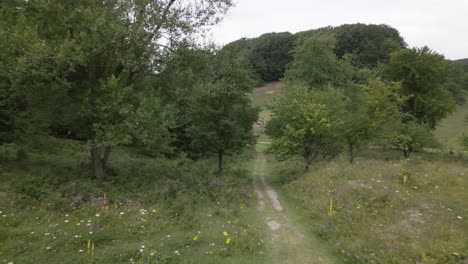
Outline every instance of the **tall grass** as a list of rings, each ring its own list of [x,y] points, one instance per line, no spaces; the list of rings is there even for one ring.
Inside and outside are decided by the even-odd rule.
[[[111,181],[98,181],[91,178],[87,154],[77,142],[45,139],[49,151],[39,151],[33,145],[26,149],[13,145],[2,145],[0,151],[0,262],[27,263],[207,263],[257,261],[262,259],[262,233],[252,219],[253,191],[250,185],[249,172],[243,166],[253,154],[249,153],[229,159],[224,177],[216,177],[215,161],[208,160],[196,161],[182,158],[173,160],[148,158],[124,149],[116,150],[110,160]]]
[[[468,226],[466,220],[468,216],[468,194],[467,189],[468,167],[466,161],[447,161],[435,160],[429,161],[416,157],[410,160],[361,160],[355,164],[338,161],[316,165],[311,173],[303,174],[301,164],[293,162],[279,163],[275,169],[277,182],[282,185],[286,194],[302,206],[303,211],[308,212],[309,221],[318,235],[331,244],[347,263],[466,263],[468,256]]]

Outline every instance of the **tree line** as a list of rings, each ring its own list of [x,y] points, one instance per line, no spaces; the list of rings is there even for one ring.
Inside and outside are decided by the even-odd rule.
[[[450,64],[440,55],[427,48],[409,50],[397,30],[387,26],[355,24],[296,33],[266,34],[254,40],[242,39],[220,49],[214,45],[199,45],[196,40],[206,27],[217,23],[232,5],[231,0],[198,0],[193,2],[170,0],[134,0],[38,1],[16,0],[0,2],[0,144],[12,143],[27,147],[44,136],[81,142],[88,153],[94,177],[98,179],[110,179],[108,160],[116,147],[130,146],[143,155],[171,158],[186,156],[195,160],[215,156],[218,162],[218,173],[222,175],[226,156],[241,151],[247,143],[256,141],[251,126],[258,118],[259,109],[252,106],[248,94],[259,81],[284,79],[287,87],[285,95],[272,106],[273,117],[267,128],[273,139],[273,150],[280,159],[295,154],[303,155],[307,168],[314,159],[334,157],[347,146],[351,161],[363,143],[379,138],[388,141],[406,154],[434,143],[429,131],[455,107],[455,98],[462,98],[462,87],[468,79],[461,63]]]
[[[257,120],[258,111],[250,103],[247,94],[254,86],[248,70],[230,52],[222,52],[215,47],[198,45],[196,39],[206,27],[217,23],[232,4],[230,0],[193,1],[159,0],[142,1],[138,0],[37,1],[18,0],[0,2],[0,62],[0,123],[1,143],[14,143],[25,146],[43,136],[50,136],[82,142],[89,153],[94,178],[109,179],[108,161],[113,149],[119,146],[133,146],[143,155],[173,157],[185,154],[194,159],[217,155],[219,162],[219,173],[222,173],[224,156],[239,150],[254,138],[251,131],[252,123]]]
[[[296,155],[302,155],[307,171],[314,160],[329,160],[344,152],[348,153],[350,162],[353,162],[356,155],[361,148],[369,143],[389,145],[401,151],[406,159],[412,152],[420,151],[424,148],[437,148],[439,145],[432,133],[438,123],[455,109],[457,100],[464,97],[468,87],[466,76],[459,63],[448,62],[443,56],[427,47],[417,48],[407,48],[402,46],[394,51],[388,50],[383,60],[373,66],[369,64],[363,66],[367,58],[376,58],[380,56],[366,55],[357,60],[356,54],[336,54],[336,48],[339,43],[337,35],[321,32],[317,32],[303,41],[295,47],[292,53],[293,58],[284,74],[285,92],[271,106],[272,118],[267,127],[267,132],[273,139],[271,150],[280,160]],[[465,143],[466,138],[460,140]]]
[[[293,34],[286,32],[264,34],[256,38],[243,38],[227,44],[222,49],[232,51],[248,65],[253,73],[256,80],[259,84],[264,82],[277,81],[284,77],[291,64],[296,58],[294,54],[308,38],[315,36],[322,36],[326,38],[332,38],[334,43],[330,52],[340,59],[348,61],[352,66],[362,69],[373,69],[381,67],[389,61],[391,53],[407,48],[407,45],[397,29],[387,25],[358,24],[346,24],[335,27],[327,27],[300,32]],[[448,66],[446,79],[444,85],[455,97],[458,103],[463,103],[465,99],[464,94],[468,85],[468,70],[466,61],[460,60],[458,61],[447,61]],[[321,60],[317,58],[316,63]]]

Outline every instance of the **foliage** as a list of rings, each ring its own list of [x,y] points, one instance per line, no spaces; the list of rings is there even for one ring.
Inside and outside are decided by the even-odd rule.
[[[455,99],[458,104],[462,104],[465,103],[465,94],[468,89],[468,71],[465,71],[463,62],[449,62],[448,65],[446,79],[444,83],[444,87],[450,92]]]
[[[354,85],[343,91],[348,99],[348,103],[346,106],[346,110],[344,114],[343,134],[348,150],[350,163],[352,163],[361,146],[374,137],[376,133],[376,129],[372,126],[371,113],[369,113],[368,104],[368,95],[361,86]]]
[[[192,96],[196,93],[196,87],[201,86],[206,83],[212,82],[213,78],[213,70],[216,66],[214,64],[214,54],[206,47],[192,47],[182,46],[173,54],[163,70],[157,77],[147,80],[147,84],[160,100],[160,104],[162,108],[170,107],[170,113],[173,117],[173,123],[169,129],[173,138],[170,145],[174,149],[174,154],[187,153],[190,157],[195,158],[201,155],[191,147],[192,143],[187,131],[190,126],[195,125],[190,117]]]
[[[352,56],[354,65],[360,67],[372,68],[376,66],[380,63],[384,63],[388,61],[391,53],[406,47],[407,46],[397,30],[387,25],[377,25],[371,24],[369,25],[357,23],[358,24],[348,24],[342,25],[334,29],[334,32],[336,36],[336,45],[334,48],[334,53],[340,58],[347,54]]]
[[[409,157],[410,153],[417,151],[421,151],[425,148],[435,148],[439,146],[439,144],[431,132],[430,128],[417,122],[417,121],[409,119],[399,122],[390,125],[389,130],[383,132],[383,137],[386,141],[397,149],[402,151],[405,158]]]
[[[350,65],[348,65],[346,61],[337,59],[333,51],[335,40],[332,36],[324,36],[318,35],[307,39],[301,46],[296,47],[293,52],[294,59],[285,75],[285,80],[292,82],[301,82],[310,87],[320,87],[332,84],[338,86],[342,86],[351,76]]]
[[[2,38],[10,38],[15,41],[7,44],[8,54],[15,54],[14,58],[10,57],[5,58],[11,65],[8,71],[1,70],[2,81],[7,77],[6,85],[2,85],[1,102],[10,106],[10,112],[21,112],[15,116],[17,130],[38,130],[64,138],[71,138],[86,141],[90,147],[96,177],[101,178],[106,176],[105,169],[106,161],[112,146],[129,143],[133,130],[130,125],[138,123],[133,119],[139,115],[134,113],[143,101],[141,95],[134,85],[155,71],[162,71],[168,54],[182,43],[189,41],[191,36],[205,26],[218,22],[221,15],[233,4],[229,0],[203,1],[196,3],[165,1],[104,1],[94,0],[85,2],[41,1],[32,1],[2,2],[2,12],[7,13],[2,18]],[[2,128],[11,126],[10,118],[2,118]],[[12,99],[5,98],[3,89],[12,89]],[[160,122],[151,124],[158,127]],[[10,101],[18,102],[11,106]]]
[[[404,96],[411,96],[403,106],[403,111],[417,118],[422,123],[426,124],[433,130],[438,122],[449,113],[454,110],[455,103],[452,97],[443,85],[446,74],[446,62],[441,55],[434,52],[427,47],[417,48],[401,50],[392,54],[389,63],[385,66],[384,73],[384,77],[393,81],[401,81],[402,85],[402,92]]]
[[[253,141],[252,125],[258,118],[258,109],[253,107],[247,93],[252,91],[253,83],[249,77],[251,73],[237,61],[228,53],[220,53],[217,58],[219,62],[215,73],[214,82],[203,84],[194,92],[190,106],[190,115],[191,125],[188,129],[189,136],[192,140],[192,147],[203,154],[214,153],[218,155],[218,171],[220,175],[223,170],[223,158],[229,152],[241,150],[248,143]]]
[[[288,32],[283,33],[273,33],[265,34],[257,38],[253,41],[249,58],[250,58],[249,62],[254,73],[258,76],[265,82],[280,80],[283,76],[287,65],[293,60],[291,52],[295,46],[295,36]]]
[[[345,97],[342,92],[330,87],[323,90],[311,90],[306,87],[300,86],[285,87],[285,93],[271,106],[272,116],[267,128],[267,132],[273,139],[271,150],[279,160],[284,160],[295,155],[301,155],[304,159],[306,171],[312,162],[320,158],[329,159],[340,153],[342,145],[343,112],[345,111]]]

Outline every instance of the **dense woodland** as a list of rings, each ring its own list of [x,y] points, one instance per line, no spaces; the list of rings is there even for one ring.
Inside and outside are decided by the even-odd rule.
[[[404,158],[425,150],[438,151],[443,148],[432,133],[439,123],[466,101],[468,90],[468,59],[451,61],[429,47],[409,47],[396,28],[386,25],[349,24],[294,33],[268,33],[255,38],[243,38],[221,47],[211,44],[200,44],[199,39],[210,26],[217,23],[232,5],[231,0],[209,0],[185,1],[165,0],[143,1],[138,0],[38,1],[17,0],[0,2],[0,130],[2,187],[0,193],[13,198],[0,203],[4,207],[14,204],[18,214],[47,204],[46,209],[59,213],[86,208],[93,214],[100,206],[82,204],[103,195],[106,204],[106,192],[114,193],[115,209],[126,202],[119,196],[124,194],[143,204],[151,201],[168,210],[165,224],[181,221],[177,216],[184,217],[184,231],[200,227],[191,222],[198,212],[196,199],[206,199],[212,207],[234,205],[236,218],[244,208],[244,202],[251,198],[250,184],[239,160],[258,139],[252,128],[262,110],[272,111],[265,131],[272,141],[268,151],[281,161],[300,156],[306,171],[312,169],[315,162],[332,160],[341,155],[353,163],[363,150],[380,147],[399,151]],[[272,81],[284,82],[284,92],[263,109],[253,105],[249,96],[255,86]],[[263,242],[252,229],[243,244],[237,244],[239,252],[254,252]],[[115,257],[114,261],[145,260],[138,252]],[[463,136],[456,142],[468,151],[468,136]],[[10,246],[8,253],[19,256],[16,246]],[[0,243],[14,236],[9,233],[0,237]],[[114,232],[126,234],[127,228],[123,226]],[[110,245],[112,239],[102,237],[103,244]],[[218,255],[224,257],[234,253],[226,253],[224,248]],[[224,235],[226,246],[231,241],[229,235]],[[47,196],[57,189],[57,196]],[[195,235],[192,242],[198,241],[200,235]],[[11,229],[0,227],[0,233]],[[75,201],[84,192],[86,197]]]

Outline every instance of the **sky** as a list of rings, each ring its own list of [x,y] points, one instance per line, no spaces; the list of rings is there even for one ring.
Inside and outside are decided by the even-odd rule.
[[[410,47],[421,47],[426,45],[451,60],[468,58],[468,0],[316,0],[236,0],[236,6],[230,9],[222,22],[212,28],[210,37],[217,43],[223,45],[243,37],[256,37],[264,33],[289,31],[291,33],[328,26],[338,26],[342,24],[358,23],[375,24],[384,24],[389,25],[397,29]]]

